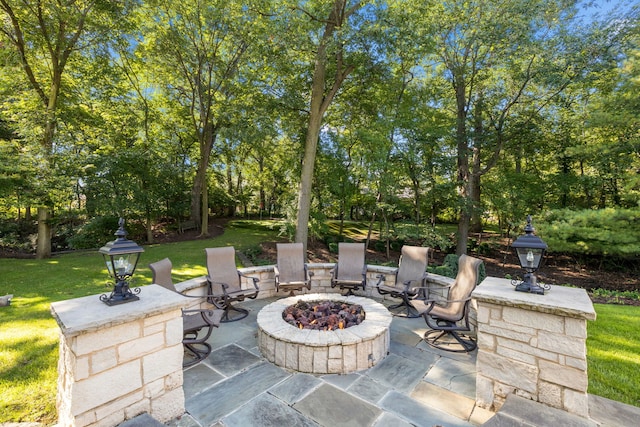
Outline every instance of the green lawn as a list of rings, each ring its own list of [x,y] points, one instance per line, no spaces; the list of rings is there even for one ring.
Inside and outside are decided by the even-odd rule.
[[[56,391],[58,347],[58,328],[49,311],[51,302],[107,292],[112,289],[107,284],[107,275],[101,255],[95,251],[57,256],[47,260],[0,259],[0,295],[15,294],[11,306],[0,308],[0,423],[36,421],[49,425],[56,423],[55,399]],[[599,320],[588,324],[589,392],[640,407],[640,307],[595,305]],[[231,245],[242,251],[254,251],[260,242],[280,240],[277,227],[272,229],[269,222],[247,221],[235,221],[229,224],[222,236],[210,239],[146,246],[136,273],[134,285],[145,285],[151,283],[151,273],[147,266],[151,262],[167,257],[172,258],[175,281],[181,281],[206,274],[204,248]]]
[[[615,305],[594,304],[598,320],[588,323],[587,356],[589,385],[588,392],[632,405],[640,406],[640,307]]]

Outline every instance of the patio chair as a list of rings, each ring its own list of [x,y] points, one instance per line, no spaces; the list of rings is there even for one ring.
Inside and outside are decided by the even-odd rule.
[[[458,271],[454,282],[449,287],[447,300],[414,300],[413,304],[423,317],[430,329],[424,335],[425,341],[433,347],[448,351],[459,352],[471,352],[477,347],[475,340],[466,333],[471,331],[469,324],[469,313],[471,298],[471,294],[477,285],[482,260],[462,254],[458,260]]]
[[[192,356],[189,358],[185,358],[183,362],[183,367],[191,366],[205,359],[212,351],[210,344],[206,342],[211,335],[213,328],[219,326],[223,312],[222,310],[212,309],[182,309],[183,325],[183,338],[182,342],[185,349]],[[168,257],[157,262],[149,264],[153,277],[153,283],[160,285],[174,292],[178,293],[172,281],[172,263]],[[186,297],[197,298],[204,298],[201,296],[180,294]],[[200,333],[204,328],[204,334]]]
[[[348,289],[346,295],[353,295],[353,291],[362,288],[363,291],[366,286],[366,275],[367,267],[365,261],[365,243],[348,243],[342,242],[338,244],[338,262],[332,270],[331,287],[333,288],[337,286],[342,290]]]
[[[253,299],[257,297],[259,290],[258,283],[260,279],[242,274],[236,267],[235,258],[235,250],[233,246],[228,247],[210,248],[206,248],[207,281],[209,286],[209,294],[208,301],[220,309],[224,310],[221,322],[230,322],[239,320],[245,318],[250,313],[246,309],[235,306],[231,303],[244,301],[246,298]],[[252,287],[246,288],[242,288],[242,277],[251,280]]]
[[[294,296],[294,291],[302,291],[303,288],[311,289],[311,278],[312,274],[308,271],[307,265],[304,261],[304,249],[302,243],[277,243],[277,263],[274,268],[276,293],[281,290],[290,292],[289,295]]]
[[[393,285],[384,284],[386,279],[385,275],[379,275],[376,286],[380,295],[389,295],[392,297],[401,299],[400,303],[388,307],[391,312],[394,316],[398,316],[412,318],[419,317],[419,314],[412,304],[412,300],[425,292],[425,283],[427,275],[426,270],[428,262],[428,255],[431,248],[425,247],[410,246],[404,245],[401,250],[401,255],[399,261],[399,267],[394,271],[395,277]]]

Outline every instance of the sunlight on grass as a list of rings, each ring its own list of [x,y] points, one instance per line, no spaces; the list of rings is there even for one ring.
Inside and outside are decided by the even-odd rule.
[[[598,316],[596,321],[588,323],[587,356],[589,384],[588,392],[632,405],[640,406],[640,307],[614,305],[594,304]]]

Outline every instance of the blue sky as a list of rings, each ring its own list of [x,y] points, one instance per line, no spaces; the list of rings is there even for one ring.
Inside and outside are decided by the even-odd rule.
[[[603,16],[613,11],[617,13],[618,12],[622,12],[629,11],[634,5],[636,6],[640,5],[640,0],[597,0],[594,5],[586,10],[582,11],[581,14],[588,15],[592,15],[596,16],[599,15]],[[588,0],[586,0],[581,3],[588,3]]]

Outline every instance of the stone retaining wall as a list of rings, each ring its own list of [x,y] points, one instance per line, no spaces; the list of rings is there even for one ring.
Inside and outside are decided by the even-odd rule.
[[[355,295],[382,300],[391,299],[395,301],[398,300],[389,296],[379,294],[376,287],[380,274],[385,277],[384,283],[390,286],[394,285],[396,268],[376,265],[367,265],[366,280],[366,289],[355,291]],[[239,268],[240,272],[248,276],[260,278],[258,299],[276,297],[288,297],[289,291],[276,292],[275,287],[274,265],[258,266]],[[331,263],[308,263],[308,268],[311,273],[311,290],[304,289],[295,293],[300,295],[314,293],[340,293],[340,288],[331,288],[331,271],[335,264]],[[454,279],[435,274],[428,274],[427,279],[430,290],[430,298],[445,298],[448,292],[446,286],[452,284]],[[179,292],[191,295],[205,295],[207,291],[205,275],[175,285]],[[243,289],[251,289],[254,285],[248,280],[243,278],[242,283]],[[471,323],[475,328],[475,302],[470,317]],[[194,299],[192,303],[197,305],[198,301]]]

